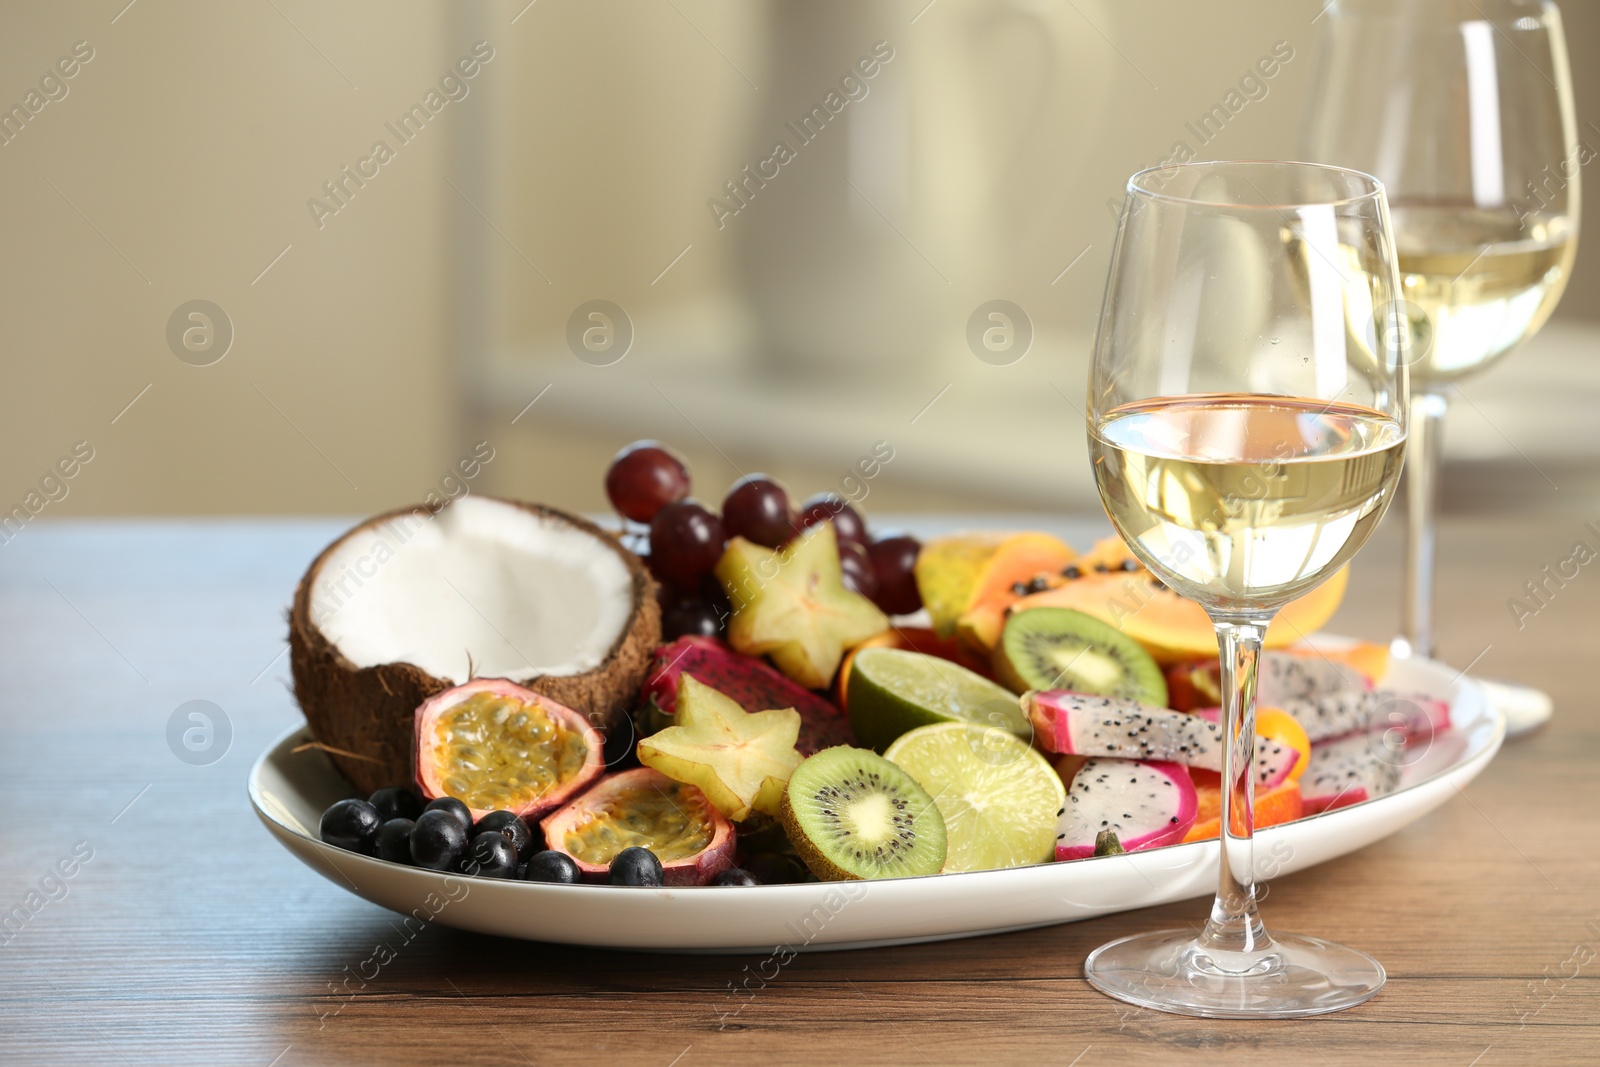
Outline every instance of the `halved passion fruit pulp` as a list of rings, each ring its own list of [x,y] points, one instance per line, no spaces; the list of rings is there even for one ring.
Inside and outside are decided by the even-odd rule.
[[[508,810],[533,821],[569,800],[600,776],[604,768],[603,737],[577,712],[549,698],[502,679],[482,679],[449,689],[426,701],[416,713],[416,779],[425,798],[456,797],[468,806],[475,821],[495,810]]]
[[[612,859],[626,848],[637,846],[649,849],[662,863],[665,885],[702,885],[732,865],[735,842],[733,826],[696,786],[676,782],[655,770],[642,768],[607,776],[581,796],[545,819],[542,826],[548,848],[572,856],[587,881],[605,881]]]

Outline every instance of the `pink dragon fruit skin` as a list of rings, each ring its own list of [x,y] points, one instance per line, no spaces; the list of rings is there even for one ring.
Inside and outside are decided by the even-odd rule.
[[[743,655],[713,637],[685,636],[658,648],[642,689],[642,698],[652,710],[668,719],[674,713],[679,678],[684,672],[738,702],[748,712],[791,707],[801,714],[802,725],[797,749],[808,756],[823,748],[857,743],[843,713],[826,699],[802,687],[758,659]]]
[[[1222,731],[1214,718],[1151,707],[1129,700],[1053,690],[1030,693],[1026,699],[1029,719],[1035,730],[1035,743],[1048,751],[1120,759],[1175,762],[1189,767],[1220,772],[1223,749]],[[1271,789],[1286,780],[1300,759],[1298,751],[1267,738],[1256,738],[1255,771],[1258,788]]]
[[[1067,801],[1058,822],[1056,860],[1082,859],[1093,855],[1097,833],[1107,828],[1116,833],[1125,851],[1137,851],[1180,842],[1196,820],[1199,801],[1186,767],[1172,762],[1090,758],[1078,769],[1068,790]]]

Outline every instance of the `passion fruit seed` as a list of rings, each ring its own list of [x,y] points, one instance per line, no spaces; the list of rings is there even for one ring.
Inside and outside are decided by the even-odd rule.
[[[472,840],[467,854],[462,863],[463,874],[494,878],[510,878],[514,876],[517,863],[516,851],[509,838],[499,830],[486,830],[476,835]]]
[[[378,832],[376,842],[377,856],[387,861],[405,864],[411,864],[410,840],[416,823],[410,818],[393,818],[384,822]]]
[[[344,799],[336,802],[325,811],[319,823],[319,835],[324,842],[346,850],[368,855],[375,855],[377,833],[383,821],[377,809],[368,801],[357,799]]]
[[[524,808],[581,772],[588,759],[588,745],[584,735],[551,717],[542,706],[493,692],[478,692],[439,713],[432,730],[433,766],[437,767],[443,792],[478,809]]]
[[[501,810],[493,812],[479,820],[475,828],[475,833],[493,831],[503,833],[511,843],[519,861],[525,861],[530,853],[534,839],[530,829],[525,821],[513,812]]]
[[[655,854],[643,847],[631,846],[617,853],[610,866],[610,881],[613,885],[636,886],[662,886],[664,878],[662,864]]]
[[[760,884],[749,872],[739,868],[730,868],[716,876],[709,884],[716,886],[754,886]]]
[[[393,786],[380,789],[371,794],[369,801],[379,812],[381,817],[386,821],[399,818],[415,820],[423,810],[422,802],[415,790],[406,786]]]
[[[575,884],[582,880],[581,871],[571,857],[561,852],[553,850],[546,850],[534,854],[528,861],[523,877],[529,881],[550,883]]]
[[[466,853],[468,845],[468,830],[452,810],[430,806],[417,819],[410,838],[411,857],[416,866],[439,871],[455,870],[459,862]]]
[[[673,782],[670,787],[654,790],[642,790],[616,800],[592,814],[588,820],[568,831],[562,842],[567,852],[578,859],[598,866],[610,863],[622,852],[635,846],[649,849],[662,862],[671,862],[692,856],[704,850],[712,842],[710,803],[698,788]]]
[[[453,797],[441,797],[428,803],[424,809],[424,814],[430,811],[445,811],[461,825],[464,833],[469,834],[474,826],[470,810],[465,803]]]

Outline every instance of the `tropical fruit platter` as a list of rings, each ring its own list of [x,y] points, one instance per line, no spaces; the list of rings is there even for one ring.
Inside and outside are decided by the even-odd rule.
[[[1223,696],[1212,628],[1200,608],[1168,590],[1114,537],[1080,550],[1040,530],[963,532],[923,541],[903,532],[874,530],[842,495],[821,492],[795,505],[784,487],[762,474],[740,478],[715,510],[691,497],[690,471],[666,445],[644,440],[621,451],[604,475],[619,520],[602,524],[543,505],[477,496],[380,515],[343,534],[314,561],[297,588],[289,618],[293,686],[311,735],[296,751],[320,751],[342,775],[345,795],[323,810],[316,833],[326,845],[410,868],[481,878],[619,886],[728,887],[892,879],[1091,860],[1217,837],[1220,831]],[[1303,644],[1338,608],[1347,580],[1343,573],[1279,612],[1262,652],[1253,755],[1253,825],[1258,829],[1381,798],[1399,787],[1407,749],[1451,729],[1448,700],[1385,685],[1387,650],[1353,641],[1332,650]]]

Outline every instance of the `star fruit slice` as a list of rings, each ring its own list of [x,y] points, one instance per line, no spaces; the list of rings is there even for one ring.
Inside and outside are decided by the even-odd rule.
[[[715,570],[734,607],[726,638],[735,650],[750,655],[767,654],[784,674],[807,688],[820,689],[828,686],[846,650],[889,628],[887,617],[869,599],[844,587],[833,524],[821,523],[783,549],[772,551],[737,536],[731,540]]]
[[[804,759],[795,747],[801,724],[800,714],[792,709],[746,712],[737,702],[686,673],[679,678],[674,725],[639,741],[638,752],[640,762],[676,781],[698,787],[725,817],[742,822],[753,810],[776,816],[792,772]]]

